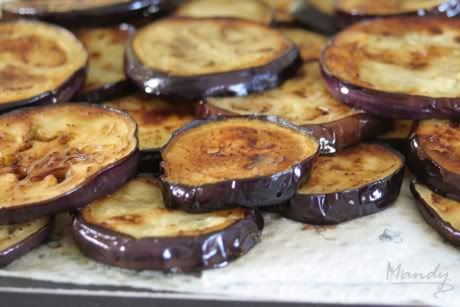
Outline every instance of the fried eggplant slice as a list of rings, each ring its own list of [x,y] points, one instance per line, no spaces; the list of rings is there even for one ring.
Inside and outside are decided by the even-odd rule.
[[[296,44],[300,51],[301,58],[304,62],[315,61],[319,60],[321,52],[327,44],[328,38],[320,34],[313,32],[307,31],[301,28],[287,27],[280,28],[281,32],[285,34],[290,40]]]
[[[408,145],[408,141],[415,123],[414,121],[410,120],[394,120],[392,123],[392,128],[387,132],[378,136],[377,139],[389,144],[391,146],[397,150],[405,154],[407,151]]]
[[[73,233],[78,246],[86,256],[100,262],[114,266],[132,269],[151,269],[172,272],[199,271],[205,269],[222,267],[248,252],[260,239],[260,232],[263,227],[263,219],[258,210],[240,208],[203,214],[191,214],[178,210],[167,209],[164,204],[159,180],[150,177],[136,177],[114,194],[97,200],[82,210],[73,223]]]
[[[50,218],[46,217],[18,224],[4,225],[0,226],[0,267],[3,267],[14,261],[40,245],[46,240],[52,230]]]
[[[334,7],[335,0],[305,0],[295,12],[294,15],[295,19],[301,24],[313,30],[326,34],[332,34],[336,33],[338,29],[336,19]]]
[[[438,120],[425,120],[419,122],[415,128],[409,140],[409,147],[407,160],[409,169],[414,173],[419,181],[436,190],[447,197],[460,201],[460,124],[458,121]]]
[[[84,104],[59,104],[51,106],[27,108],[0,115],[0,184],[3,188],[0,192],[0,224],[14,224],[44,216],[49,216],[59,212],[82,207],[95,199],[106,195],[116,190],[134,176],[138,168],[137,125],[130,116],[117,110]]]
[[[287,24],[291,24],[295,21],[293,17],[293,13],[296,9],[296,0],[261,0],[269,6],[274,9],[275,13],[275,20],[276,24],[280,25]]]
[[[40,22],[26,21],[18,21],[14,22],[0,22],[0,112],[29,105],[58,103],[68,101],[82,86],[85,79],[88,54],[84,47],[73,34],[62,28]]]
[[[313,224],[336,224],[379,212],[385,209],[398,198],[404,176],[404,157],[391,148],[380,144],[369,144],[363,143],[331,156],[320,156],[315,164],[309,179],[300,189],[295,196],[286,203],[269,209],[286,217],[299,222]]]
[[[333,98],[329,93],[322,80],[318,62],[304,63],[295,76],[285,82],[278,88],[272,90],[243,97],[237,97],[209,98],[199,104],[197,108],[197,114],[203,118],[213,115],[247,115],[251,114],[262,115],[274,115],[285,119],[303,128],[317,138],[320,143],[320,154],[327,154],[334,153],[346,147],[374,137],[388,129],[388,122],[360,111],[355,110]]]
[[[125,47],[130,35],[134,32],[134,28],[126,24],[120,26],[103,28],[88,28],[77,31],[76,34],[90,54],[90,63],[87,78],[83,88],[82,88],[73,101],[96,102],[101,102],[117,98],[128,94],[134,90],[134,86],[126,79],[123,66]]]
[[[255,207],[271,205],[284,201],[293,196],[300,185],[308,178],[312,165],[316,158],[319,148],[317,140],[303,130],[284,120],[275,117],[253,116],[240,116],[238,117],[215,117],[205,121],[195,121],[176,131],[170,141],[162,150],[162,166],[164,173],[162,180],[165,205],[169,208],[180,208],[188,212],[204,212],[232,208],[236,206]]]
[[[460,88],[457,84],[460,80],[458,72],[460,68],[460,20],[436,17],[402,17],[396,18],[377,19],[355,24],[335,36],[322,55],[322,72],[331,93],[340,101],[378,116],[399,119],[445,118],[450,119],[460,118]]]
[[[200,18],[178,17],[161,20],[139,30],[128,45],[126,56],[125,71],[128,77],[140,88],[148,94],[168,96],[191,100],[209,96],[222,95],[243,95],[255,91],[262,91],[276,86],[290,76],[299,60],[299,51],[281,32],[250,21],[225,18]]]
[[[148,97],[141,95],[131,95],[112,101],[107,105],[126,112],[134,118],[138,125],[138,132],[140,156],[139,168],[140,172],[151,173],[156,175],[160,175],[160,167],[161,157],[160,150],[169,140],[173,132],[195,119],[194,112],[194,106],[188,103],[174,103],[157,98]]]
[[[274,19],[274,10],[265,3],[258,0],[190,0],[179,6],[175,13],[176,16],[182,16],[198,18],[215,17],[229,17],[249,20],[263,24],[269,25],[273,23]]]

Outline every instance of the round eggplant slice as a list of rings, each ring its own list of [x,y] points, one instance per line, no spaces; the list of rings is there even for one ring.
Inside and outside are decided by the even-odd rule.
[[[304,131],[288,122],[275,117],[251,116],[241,117],[217,117],[204,121],[195,121],[176,131],[170,141],[162,150],[162,166],[165,173],[162,177],[164,201],[168,208],[180,208],[188,212],[202,212],[232,208],[236,206],[255,207],[273,205],[286,200],[293,196],[301,184],[307,179],[318,152],[319,145],[315,139]]]
[[[315,164],[309,179],[300,189],[295,196],[285,204],[275,206],[269,209],[297,222],[313,224],[335,224],[358,218],[384,210],[398,198],[404,176],[404,159],[401,154],[388,147],[378,144],[367,144],[363,143],[331,156],[320,156]]]
[[[4,225],[0,226],[0,267],[4,267],[10,263],[43,243],[50,233],[52,228],[50,218],[41,218],[38,219],[18,224]]]
[[[337,19],[337,23],[342,27],[346,27],[353,23],[367,19],[383,17],[410,16],[428,16],[432,15],[437,16],[454,17],[460,14],[460,1],[456,0],[381,0],[377,1],[369,0],[336,0],[335,8]]]
[[[460,20],[455,19],[428,17],[422,18],[412,17],[371,20],[353,25],[337,35],[323,52],[322,59],[322,72],[329,89],[336,98],[351,106],[362,109],[378,116],[399,119],[447,118],[460,118],[460,87],[456,86],[460,79],[458,72],[460,68]]]
[[[207,96],[224,95],[243,95],[255,91],[262,91],[276,86],[290,75],[295,68],[299,58],[299,51],[282,33],[259,24],[244,20],[221,18],[194,18],[180,17],[166,19],[154,23],[138,31],[128,45],[126,57],[125,72],[130,79],[148,94],[171,96],[191,100]]]
[[[82,207],[95,199],[111,193],[124,184],[135,175],[138,167],[137,126],[133,119],[124,113],[106,108],[82,104],[61,104],[59,105],[21,109],[0,116],[0,133],[2,140],[0,144],[0,184],[2,188],[0,195],[0,224],[13,224],[44,216],[49,216],[59,212]]]
[[[126,112],[134,118],[138,125],[138,134],[140,154],[139,172],[152,173],[158,175],[160,174],[160,167],[161,157],[160,150],[169,140],[173,132],[188,123],[194,120],[194,106],[188,103],[186,104],[173,103],[157,98],[147,97],[139,95],[132,95],[111,101],[108,105]]]
[[[458,201],[447,198],[431,190],[425,185],[415,182],[411,182],[411,191],[415,198],[419,210],[422,216],[427,222],[431,226],[444,238],[449,242],[460,247],[460,202]]]
[[[198,18],[215,17],[228,17],[244,19],[268,25],[272,23],[274,19],[274,10],[266,4],[258,0],[191,0],[181,5],[176,11],[175,15]]]
[[[213,115],[247,115],[251,114],[262,115],[274,115],[285,119],[301,127],[318,139],[320,143],[320,154],[327,154],[333,153],[353,144],[372,138],[385,131],[388,125],[386,121],[351,108],[334,99],[327,90],[321,76],[318,62],[304,63],[295,76],[284,83],[278,88],[265,92],[242,97],[209,98],[198,106],[197,113],[201,118]]]
[[[260,240],[260,232],[263,227],[263,219],[258,210],[240,208],[203,214],[191,214],[178,210],[167,209],[163,202],[160,184],[156,179],[148,177],[138,177],[110,196],[98,200],[83,209],[73,222],[73,231],[76,242],[85,255],[97,261],[114,266],[132,269],[150,269],[174,272],[197,271],[205,269],[222,267],[246,253]]]
[[[460,123],[446,120],[425,120],[419,122],[409,140],[409,150],[407,160],[409,169],[414,173],[419,181],[426,184],[446,196],[453,199],[460,201]]]
[[[25,21],[1,22],[0,30],[0,112],[28,105],[58,103],[68,101],[82,86],[85,79],[88,54],[84,47],[73,34],[62,28],[40,22]]]
[[[109,26],[132,21],[160,16],[174,8],[179,0],[73,0],[17,0],[15,1],[7,2],[3,4],[2,11],[5,18],[26,18],[37,19],[61,25],[67,27]]]
[[[295,21],[293,17],[293,13],[296,9],[296,0],[260,0],[262,1],[273,9],[274,9],[275,13],[275,20],[276,24],[291,24]]]
[[[287,36],[290,40],[296,44],[300,51],[300,56],[304,62],[313,61],[319,60],[321,52],[327,44],[328,38],[320,34],[304,30],[300,28],[284,27],[280,28],[281,32]]]
[[[135,29],[125,24],[121,26],[109,28],[90,28],[78,31],[76,35],[84,45],[90,54],[90,62],[88,74],[86,81],[83,87],[73,101],[97,102],[101,102],[117,98],[124,95],[128,94],[134,90],[134,86],[125,78],[123,66],[125,47],[130,35]]]
[[[410,120],[394,120],[392,123],[392,128],[387,132],[378,136],[377,139],[387,143],[397,150],[405,154],[407,151],[407,144],[413,128],[414,126],[414,121]]]
[[[305,0],[299,8],[299,9],[295,11],[294,15],[297,21],[302,24],[313,30],[323,33],[328,34],[333,34],[337,32],[338,28],[336,24],[336,18],[335,14],[334,7],[335,0]]]

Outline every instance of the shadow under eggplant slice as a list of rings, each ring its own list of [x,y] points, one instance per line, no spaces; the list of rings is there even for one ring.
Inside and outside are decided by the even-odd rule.
[[[335,0],[305,0],[294,13],[295,18],[297,22],[315,31],[329,35],[335,34],[339,30],[336,19],[334,8],[334,4]]]
[[[377,136],[377,140],[381,141],[388,144],[406,156],[408,149],[409,138],[411,135],[412,129],[414,128],[415,122],[411,120],[393,120],[392,123],[392,128],[388,132],[381,134]]]

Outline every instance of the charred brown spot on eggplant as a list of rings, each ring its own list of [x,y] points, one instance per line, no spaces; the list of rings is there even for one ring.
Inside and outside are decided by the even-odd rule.
[[[0,183],[3,188],[0,194],[0,224],[18,222],[86,205],[86,201],[102,196],[123,184],[132,177],[137,165],[137,125],[127,114],[110,109],[82,104],[63,104],[53,106],[29,108],[8,113],[0,116]],[[111,177],[119,174],[118,178]]]
[[[166,271],[191,271],[223,266],[247,252],[259,241],[259,233],[263,226],[263,221],[260,213],[253,210],[240,208],[204,214],[191,214],[178,210],[167,209],[164,205],[160,183],[152,177],[139,177],[132,180],[114,194],[98,200],[83,209],[74,221],[73,228],[76,241],[84,254],[91,258],[111,265],[135,269],[154,269]]]
[[[328,40],[328,38],[320,34],[304,30],[300,28],[285,27],[280,29],[287,37],[297,45],[300,51],[300,54],[303,61],[310,61],[319,60],[321,52],[326,45]]]
[[[292,15],[296,7],[296,1],[294,0],[261,0],[265,3],[271,7],[275,10],[275,19],[276,23],[281,24],[289,24],[295,21]]]
[[[378,144],[368,144],[364,143],[344,150],[334,155],[326,156],[320,156],[315,164],[310,177],[300,189],[294,197],[285,204],[274,207],[273,210],[280,213],[284,216],[299,222],[318,224],[335,224],[378,212],[386,208],[398,198],[404,175],[404,160],[400,154],[386,146]]]
[[[175,14],[178,16],[184,16],[197,18],[210,17],[229,17],[245,19],[269,25],[274,21],[274,13],[273,9],[263,2],[256,0],[191,0],[183,4],[177,9]]]

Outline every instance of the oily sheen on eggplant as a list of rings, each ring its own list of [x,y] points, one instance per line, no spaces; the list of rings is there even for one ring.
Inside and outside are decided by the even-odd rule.
[[[50,233],[52,228],[51,225],[51,219],[47,217],[38,219],[18,224],[6,225],[0,226],[0,268],[5,266],[42,244],[44,240],[46,240]]]
[[[82,45],[73,34],[62,28],[40,22],[28,21],[17,21],[13,22],[0,22],[0,112],[24,106],[65,102],[69,100],[82,86],[85,79],[88,54]]]
[[[133,119],[126,114],[116,110],[84,104],[60,104],[51,106],[27,108],[0,115],[0,134],[2,138],[0,145],[0,184],[3,188],[0,192],[0,225],[18,223],[40,217],[52,215],[59,212],[82,207],[95,199],[111,193],[124,184],[135,175],[138,167],[137,126]]]
[[[460,124],[458,121],[438,120],[426,120],[418,122],[409,140],[409,147],[407,160],[409,169],[414,173],[419,181],[426,184],[447,197],[460,201]]]
[[[149,269],[173,272],[196,271],[211,268],[223,267],[233,260],[245,254],[260,240],[259,236],[263,226],[263,218],[257,210],[240,208],[204,214],[191,214],[178,210],[167,209],[164,205],[159,181],[151,177],[139,177],[132,180],[114,194],[98,200],[83,209],[73,222],[73,233],[77,244],[84,254],[90,258],[109,265],[132,269]]]
[[[173,132],[195,119],[194,112],[194,106],[189,103],[174,103],[163,100],[159,98],[154,98],[137,94],[128,96],[111,101],[107,105],[126,112],[134,118],[138,125],[138,132],[140,155],[139,168],[140,172],[159,174],[161,173],[160,167],[161,157],[160,150],[169,140]]]
[[[336,224],[379,212],[385,209],[398,198],[404,176],[404,159],[401,154],[386,146],[379,144],[367,144],[363,143],[330,156],[320,156],[315,164],[310,177],[294,196],[286,203],[269,209],[297,222],[313,224]]]
[[[85,84],[74,99],[74,101],[94,102],[101,102],[117,98],[134,91],[134,86],[125,78],[123,66],[125,47],[130,35],[134,32],[134,28],[126,24],[120,26],[103,28],[88,28],[77,31],[76,34],[90,54],[90,62],[88,74]]]
[[[294,16],[296,21],[312,30],[327,34],[333,34],[337,32],[338,28],[336,22],[335,10],[334,9],[335,0],[305,0],[307,1],[302,1],[300,7],[295,11]]]
[[[203,121],[195,121],[176,131],[171,139],[161,152],[163,160],[162,165],[165,174],[161,177],[165,204],[169,208],[179,208],[189,212],[203,212],[231,208],[238,206],[255,207],[272,205],[286,200],[293,196],[298,188],[307,178],[318,153],[319,145],[315,139],[303,130],[284,120],[275,117],[253,116],[238,116],[236,117],[216,117]]]
[[[190,0],[179,6],[175,13],[176,16],[182,16],[198,18],[209,17],[228,17],[244,19],[268,25],[272,24],[274,20],[274,10],[265,3],[259,0]]]
[[[455,245],[460,246],[460,202],[452,199],[447,198],[433,191],[427,186],[417,182],[411,182],[411,191],[415,198],[419,210],[422,216],[430,226],[440,234],[447,241]]]
[[[165,19],[151,24],[138,31],[127,47],[125,66],[125,73],[136,85],[148,94],[176,97],[191,100],[209,96],[222,95],[244,95],[250,92],[265,90],[276,86],[290,75],[299,59],[298,49],[280,32],[250,21],[225,18],[198,18],[178,17]]]
[[[329,89],[337,99],[349,105],[379,116],[400,119],[448,118],[453,119],[460,117],[460,88],[456,85],[459,78],[456,67],[460,67],[460,53],[456,51],[460,46],[460,20],[455,19],[428,17],[401,17],[371,20],[355,24],[338,34],[324,51],[322,57],[322,72]]]
[[[329,93],[322,80],[318,62],[303,63],[294,77],[288,80],[276,89],[243,97],[208,98],[205,102],[200,103],[197,109],[197,114],[203,118],[214,115],[246,115],[250,114],[263,115],[274,115],[285,119],[301,127],[319,140],[321,154],[330,154],[341,150],[346,147],[374,137],[388,129],[388,122],[363,112],[351,108],[334,99]]]

